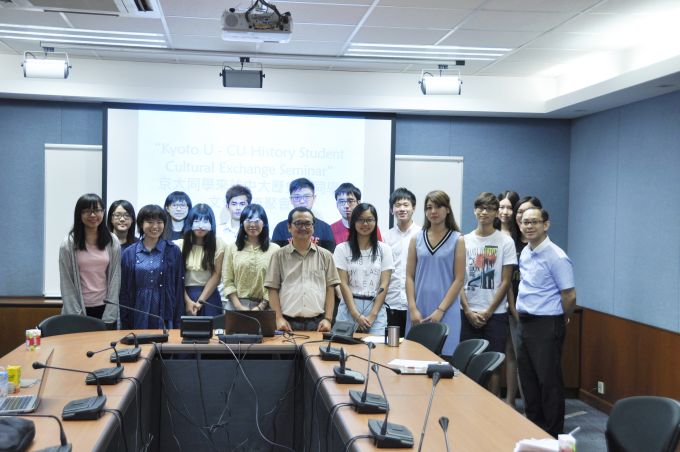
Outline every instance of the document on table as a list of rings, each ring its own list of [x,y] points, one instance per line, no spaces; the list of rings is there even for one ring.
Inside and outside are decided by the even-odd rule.
[[[402,374],[426,374],[427,372],[428,365],[433,364],[442,364],[444,365],[449,363],[445,361],[437,361],[415,360],[398,359],[394,359],[387,363],[388,366],[400,370]]]

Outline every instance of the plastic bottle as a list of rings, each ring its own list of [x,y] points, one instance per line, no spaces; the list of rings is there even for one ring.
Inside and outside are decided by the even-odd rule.
[[[4,399],[7,395],[8,374],[5,368],[1,366],[0,367],[0,400]]]

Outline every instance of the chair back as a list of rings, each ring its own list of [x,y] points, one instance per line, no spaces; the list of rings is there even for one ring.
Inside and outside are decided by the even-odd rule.
[[[83,315],[62,314],[49,317],[41,321],[38,327],[41,331],[42,337],[46,337],[65,334],[96,331],[106,331],[106,325],[104,321],[96,318]]]
[[[636,396],[619,400],[614,404],[607,422],[605,434],[608,452],[630,452],[634,451],[657,452],[675,452],[680,438],[680,403],[673,399],[663,397],[647,396]]]
[[[470,362],[473,357],[478,355],[484,351],[488,347],[489,343],[488,340],[482,339],[470,339],[459,343],[454,352],[450,360],[450,362],[455,368],[464,373],[465,373]]]
[[[484,352],[472,358],[465,373],[470,378],[476,382],[482,387],[486,387],[490,378],[493,373],[503,362],[505,358],[505,354],[498,352]]]
[[[438,355],[440,355],[449,332],[448,324],[437,322],[428,322],[414,325],[413,324],[405,338],[419,343]]]

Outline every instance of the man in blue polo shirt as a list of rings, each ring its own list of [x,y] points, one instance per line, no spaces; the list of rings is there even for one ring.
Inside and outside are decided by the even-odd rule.
[[[551,242],[547,235],[550,224],[548,212],[536,207],[532,207],[524,211],[520,227],[528,242],[521,254],[519,263],[521,278],[516,306],[520,319],[520,341],[517,358],[520,379],[524,395],[526,416],[533,422],[555,437],[563,432],[565,407],[561,360],[566,325],[575,307],[576,297],[572,262],[563,250]]]

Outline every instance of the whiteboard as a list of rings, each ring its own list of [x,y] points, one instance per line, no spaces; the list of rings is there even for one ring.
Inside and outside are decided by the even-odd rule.
[[[102,183],[102,146],[88,145],[45,144],[45,161],[44,232],[43,295],[47,297],[60,297],[59,268],[58,263],[59,247],[63,239],[73,226],[73,217],[75,205],[78,198],[85,193],[96,193],[101,195]]]
[[[433,190],[442,190],[448,194],[451,199],[452,208],[457,225],[462,228],[462,202],[463,180],[463,157],[400,155],[395,155],[395,188],[404,187],[416,194],[416,208],[413,219],[417,224],[422,225],[424,220],[424,200],[427,193]]]

